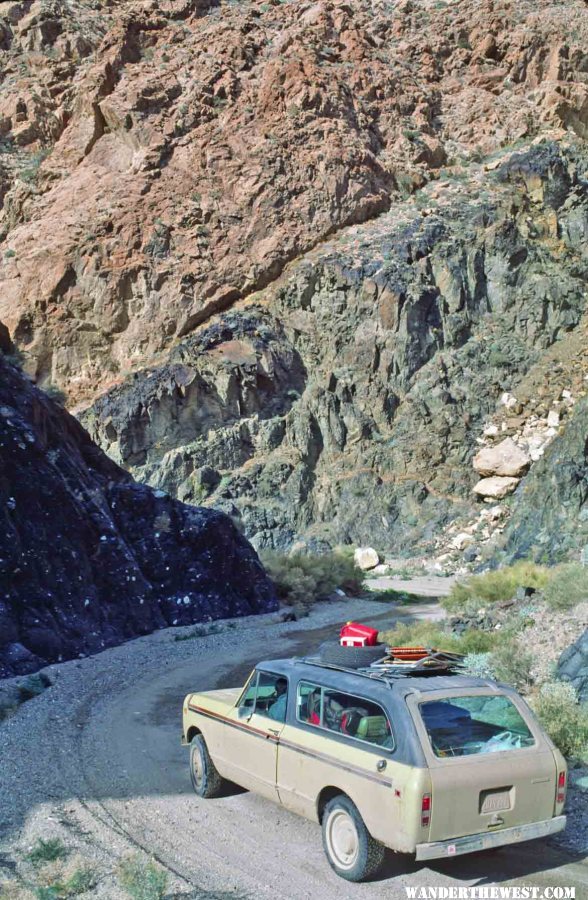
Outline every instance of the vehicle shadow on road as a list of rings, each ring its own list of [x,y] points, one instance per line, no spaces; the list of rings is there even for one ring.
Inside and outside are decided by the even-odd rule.
[[[458,858],[434,860],[426,863],[416,861],[413,856],[389,852],[383,867],[375,881],[383,881],[405,875],[415,874],[426,870],[465,883],[470,882],[482,885],[529,877],[541,872],[549,871],[573,863],[585,863],[586,855],[573,853],[540,840],[535,842],[509,846],[495,850],[468,854]]]

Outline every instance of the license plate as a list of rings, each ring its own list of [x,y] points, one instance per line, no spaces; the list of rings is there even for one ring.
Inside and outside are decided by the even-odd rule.
[[[510,790],[500,790],[498,791],[481,792],[480,797],[480,812],[483,814],[507,810],[511,808],[511,803]]]

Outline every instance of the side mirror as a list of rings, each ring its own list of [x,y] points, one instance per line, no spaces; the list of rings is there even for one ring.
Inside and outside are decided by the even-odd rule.
[[[238,709],[238,719],[248,718],[253,714],[253,708],[248,707],[244,706],[240,706]]]

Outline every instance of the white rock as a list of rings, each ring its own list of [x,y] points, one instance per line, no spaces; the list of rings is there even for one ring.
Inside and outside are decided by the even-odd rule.
[[[460,532],[452,541],[452,546],[458,550],[462,550],[473,543],[473,538],[471,535],[464,532]]]
[[[562,398],[568,400],[572,398],[572,394],[570,390],[566,389],[564,389],[561,394]]]
[[[496,475],[501,476],[516,477],[522,475],[529,465],[530,459],[526,452],[520,448],[511,438],[507,438],[494,447],[485,448],[477,453],[473,460],[473,467],[480,474],[484,476]]]
[[[547,416],[547,424],[549,428],[558,428],[560,424],[560,416],[558,412],[552,409]]]
[[[357,547],[354,553],[354,560],[357,567],[364,571],[367,571],[375,568],[379,563],[379,556],[376,550],[370,547]]]
[[[510,409],[516,405],[518,401],[512,394],[506,392],[501,395],[501,403],[508,409]]]
[[[514,491],[518,484],[520,479],[513,477],[505,477],[495,476],[482,479],[477,483],[473,489],[475,493],[484,498],[501,499]]]
[[[483,434],[488,437],[494,436],[499,433],[497,425],[494,424],[487,426],[483,429]]]
[[[389,567],[384,564],[380,564],[375,566],[372,570],[372,574],[382,575],[386,575],[389,571]]]

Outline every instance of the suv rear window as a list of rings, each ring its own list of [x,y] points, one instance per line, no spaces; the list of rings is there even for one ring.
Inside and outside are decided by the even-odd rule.
[[[503,695],[479,695],[475,696],[463,696],[425,702],[420,705],[420,712],[436,757],[458,756],[487,753],[524,748],[534,745],[534,739],[522,716],[509,698]]]
[[[307,682],[300,682],[298,686],[296,712],[298,721],[344,735],[370,744],[389,749],[394,749],[394,741],[388,716],[380,705],[369,700]]]

